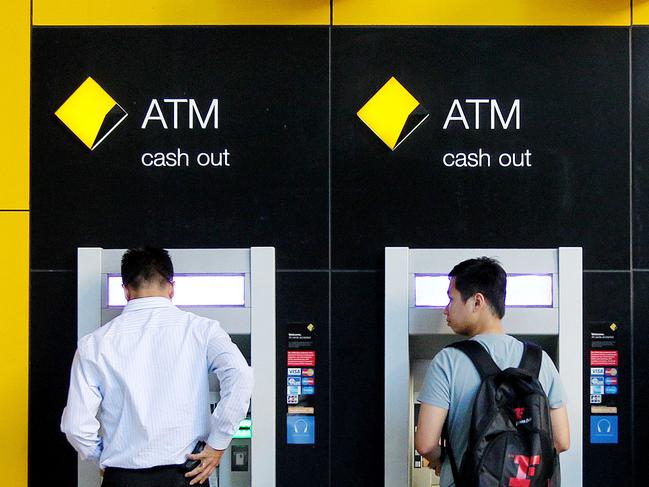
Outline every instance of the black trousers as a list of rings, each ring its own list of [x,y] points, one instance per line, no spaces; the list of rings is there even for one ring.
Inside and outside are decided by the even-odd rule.
[[[177,465],[169,465],[143,469],[128,469],[112,467],[107,467],[105,470],[102,487],[188,487],[192,478],[185,478],[185,472]],[[201,487],[209,487],[209,480],[201,485]]]

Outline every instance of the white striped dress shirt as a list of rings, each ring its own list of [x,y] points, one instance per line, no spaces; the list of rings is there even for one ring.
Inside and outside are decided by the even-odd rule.
[[[101,467],[142,468],[183,463],[197,441],[202,439],[215,449],[225,449],[248,410],[252,389],[252,372],[241,353],[217,322],[180,310],[164,297],[149,297],[130,300],[120,316],[80,340],[72,365],[68,403],[62,414],[61,429],[82,458],[97,462]],[[210,414],[208,373],[217,374],[220,384],[220,400],[214,412]]]

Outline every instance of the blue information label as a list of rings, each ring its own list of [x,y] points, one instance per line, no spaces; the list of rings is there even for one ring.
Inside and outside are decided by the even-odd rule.
[[[315,416],[299,415],[287,415],[287,444],[315,444]]]
[[[591,437],[590,439],[592,444],[618,444],[618,416],[590,416],[590,423]]]

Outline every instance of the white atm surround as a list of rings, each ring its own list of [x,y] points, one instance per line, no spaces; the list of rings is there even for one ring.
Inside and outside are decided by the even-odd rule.
[[[245,249],[169,249],[176,274],[245,274],[245,306],[237,307],[182,306],[184,310],[218,320],[225,331],[232,335],[250,335],[251,347],[251,364],[254,375],[254,383],[251,405],[253,421],[253,436],[251,442],[251,487],[275,487],[276,483],[276,380],[275,375],[276,361],[275,258],[275,249],[271,247],[254,247]],[[106,284],[108,274],[120,274],[121,258],[126,249],[79,248],[77,253],[78,259],[78,291],[78,338],[87,335],[120,313],[122,308],[108,308],[106,302],[107,297]],[[98,470],[91,463],[78,461],[78,487],[97,487],[101,484]],[[219,487],[231,487],[220,480]],[[225,454],[223,465],[229,460]]]
[[[582,487],[583,432],[582,427],[583,376],[582,295],[582,248],[535,249],[412,249],[400,247],[385,249],[385,402],[384,421],[385,487],[410,487],[410,467],[412,455],[412,432],[414,428],[410,402],[411,386],[409,335],[454,334],[447,325],[441,308],[414,308],[414,274],[447,274],[458,263],[464,260],[481,256],[497,258],[508,274],[553,274],[553,308],[507,308],[503,324],[507,333],[518,335],[558,335],[558,367],[567,393],[571,440],[571,448],[561,455],[562,485],[573,487]]]

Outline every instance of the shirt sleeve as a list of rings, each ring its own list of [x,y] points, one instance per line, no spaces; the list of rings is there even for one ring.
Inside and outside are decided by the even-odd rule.
[[[551,409],[555,409],[563,406],[567,404],[567,396],[558,371],[555,365],[546,352],[543,352],[542,365],[540,375],[541,383],[548,397],[548,403]]]
[[[417,399],[422,403],[429,404],[440,408],[449,409],[450,405],[450,362],[447,350],[441,350],[434,358],[431,362],[425,376],[421,390]]]
[[[73,359],[67,405],[64,409],[61,420],[61,430],[66,436],[69,442],[79,454],[82,459],[91,461],[98,465],[103,447],[102,440],[99,435],[100,424],[96,417],[102,398],[96,375],[91,363],[82,357],[78,349]]]
[[[217,375],[220,385],[220,399],[212,415],[210,433],[207,442],[211,447],[220,450],[227,448],[242,419],[246,417],[252,392],[253,380],[252,371],[240,351],[227,334],[216,322],[209,329],[209,338],[207,350],[209,371]]]

